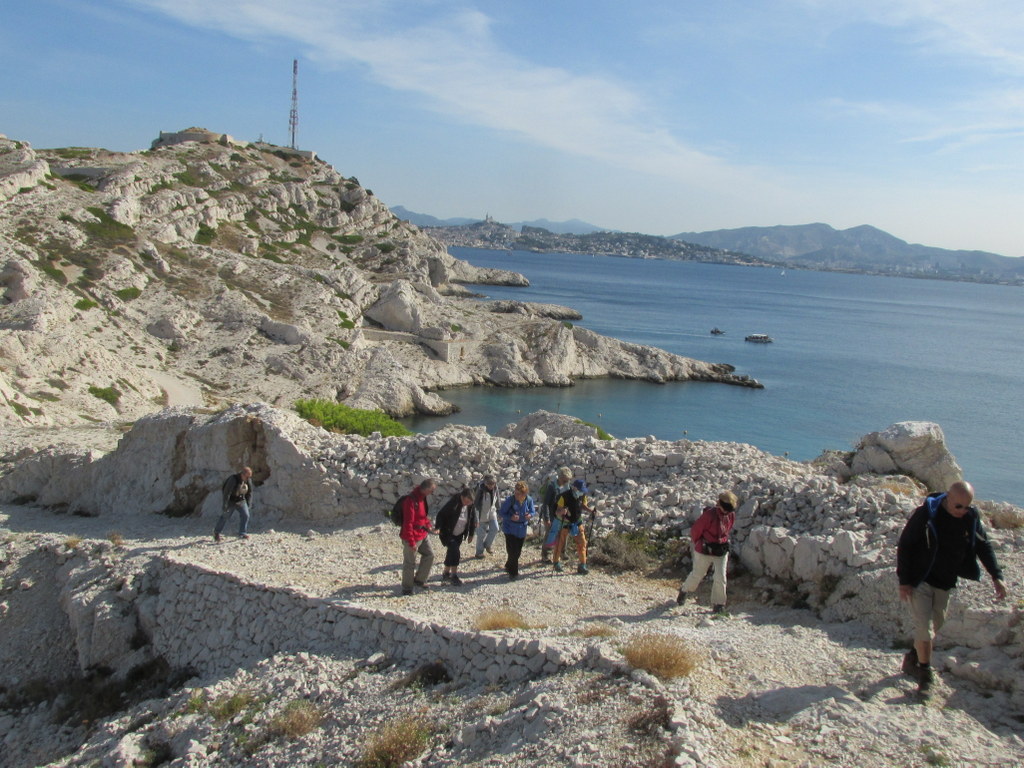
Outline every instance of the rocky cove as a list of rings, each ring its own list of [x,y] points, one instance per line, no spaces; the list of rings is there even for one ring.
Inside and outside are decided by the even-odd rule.
[[[414,437],[336,435],[304,422],[290,408],[298,397],[320,397],[395,415],[447,412],[439,392],[454,385],[567,386],[584,375],[760,386],[725,363],[707,363],[592,333],[570,307],[479,300],[468,285],[524,282],[518,273],[474,268],[392,213],[368,189],[312,155],[193,128],[161,135],[150,150],[128,153],[86,148],[35,150],[26,142],[0,137],[0,600],[0,763],[6,766],[190,766],[366,764],[367,743],[397,718],[418,718],[427,735],[410,765],[548,766],[1016,765],[1022,762],[1021,510],[1006,503],[979,503],[1011,586],[1011,601],[993,604],[985,583],[960,588],[939,655],[943,682],[935,703],[923,708],[897,670],[908,628],[892,576],[895,538],[923,494],[960,476],[937,425],[906,421],[865,436],[855,449],[802,464],[737,443],[597,438],[591,426],[540,411],[493,435],[480,428],[450,426]],[[537,486],[564,464],[599,492],[595,551],[615,535],[677,548],[663,568],[634,572],[596,565],[589,576],[558,576],[528,555],[522,580],[509,584],[501,571],[501,540],[492,556],[465,564],[465,586],[400,597],[397,534],[381,513],[417,479],[437,478],[440,499],[487,473]],[[711,619],[704,596],[682,610],[672,600],[688,556],[679,542],[702,508],[724,488],[740,496],[728,621]],[[214,545],[211,536],[222,478],[246,463],[258,484],[252,539]],[[626,661],[628,643],[653,631],[685,643],[696,665],[690,675],[664,679]],[[301,735],[281,728],[282,717],[297,703],[318,713],[317,725]],[[480,615],[510,609],[525,617],[519,626],[483,630]]]

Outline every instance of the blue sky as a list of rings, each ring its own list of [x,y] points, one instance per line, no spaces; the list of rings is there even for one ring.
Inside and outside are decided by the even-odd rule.
[[[197,125],[245,139],[288,144],[292,58],[299,59],[299,147],[315,150],[345,176],[356,176],[385,202],[441,217],[491,215],[502,221],[580,218],[603,227],[661,235],[742,226],[825,222],[839,229],[869,223],[911,242],[1024,256],[1024,5],[1018,0],[702,0],[219,0],[0,0],[0,132],[40,147],[79,145],[143,150],[159,132]]]

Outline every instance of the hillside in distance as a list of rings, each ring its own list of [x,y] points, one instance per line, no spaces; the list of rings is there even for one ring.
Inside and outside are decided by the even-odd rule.
[[[526,227],[542,228],[556,234],[587,234],[606,231],[605,229],[578,219],[572,219],[565,221],[552,221],[545,218],[528,221],[509,222],[508,226],[518,229]],[[441,219],[427,214],[417,213],[400,206],[394,206],[390,209],[397,216],[418,227],[451,227],[462,226],[480,222],[482,219],[459,217]],[[486,215],[485,220],[490,217]]]
[[[786,263],[794,267],[835,271],[865,272],[896,275],[1017,284],[1024,284],[1024,260],[981,251],[965,250],[952,250],[909,243],[874,227],[865,225],[839,230],[823,223],[793,226],[748,227],[700,232],[685,232],[674,235],[673,239],[748,254],[765,260]]]

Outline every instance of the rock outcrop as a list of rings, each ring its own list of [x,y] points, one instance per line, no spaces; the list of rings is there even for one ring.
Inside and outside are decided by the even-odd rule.
[[[723,364],[709,364],[602,337],[566,323],[580,315],[567,308],[479,301],[461,283],[527,284],[516,272],[477,268],[450,256],[440,244],[396,217],[371,192],[311,155],[262,144],[242,144],[198,128],[168,135],[150,151],[129,154],[82,148],[35,151],[26,143],[0,138],[0,298],[0,424],[41,426],[135,419],[169,401],[161,374],[192,378],[210,405],[253,400],[288,405],[300,396],[333,399],[395,415],[450,413],[452,406],[430,390],[477,384],[508,386],[567,385],[579,377],[610,375],[659,381],[692,379],[758,386]]]

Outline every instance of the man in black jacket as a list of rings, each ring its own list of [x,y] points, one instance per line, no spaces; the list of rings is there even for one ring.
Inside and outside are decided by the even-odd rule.
[[[221,539],[221,533],[231,515],[237,510],[239,517],[239,538],[248,539],[247,528],[250,516],[250,506],[252,502],[252,468],[244,467],[239,473],[229,476],[222,486],[222,513],[216,524],[214,534],[214,541],[218,543]]]
[[[897,571],[900,599],[909,603],[914,633],[914,646],[904,657],[902,670],[917,679],[920,693],[927,693],[933,681],[931,662],[934,637],[945,621],[950,592],[956,586],[958,577],[980,580],[979,560],[992,577],[997,598],[1005,599],[1006,590],[997,560],[983,528],[978,511],[973,505],[974,491],[968,482],[955,482],[945,494],[930,494],[910,517],[899,539],[897,550]]]

